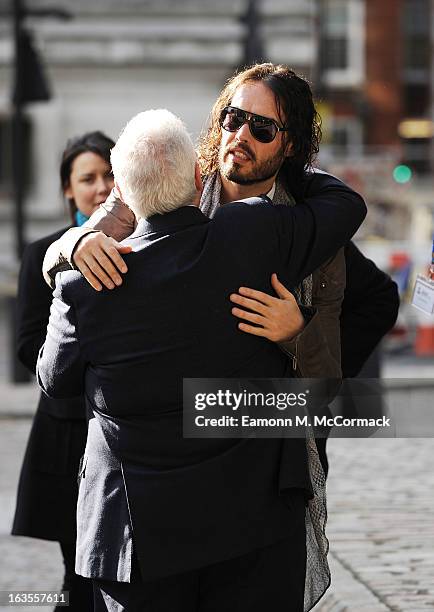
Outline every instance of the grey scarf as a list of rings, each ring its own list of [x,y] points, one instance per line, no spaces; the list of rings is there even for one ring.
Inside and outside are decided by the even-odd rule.
[[[326,490],[326,481],[311,428],[307,428],[306,444],[307,448],[309,470],[314,496],[308,503],[305,515],[306,537],[306,551],[307,555],[304,602],[304,611],[307,612],[312,609],[330,585],[330,571],[327,558],[329,544],[325,532],[327,517]],[[208,177],[205,181],[200,204],[201,211],[211,219],[220,206],[221,183],[220,174],[216,172]],[[312,274],[302,281],[301,285],[295,289],[295,294],[299,303],[308,306],[312,306]],[[280,181],[276,181],[276,188],[272,200],[273,204],[295,205],[296,203],[290,194],[284,188]]]

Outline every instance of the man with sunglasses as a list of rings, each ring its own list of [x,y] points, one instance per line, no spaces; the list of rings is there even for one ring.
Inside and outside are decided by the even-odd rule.
[[[313,103],[311,90],[307,82],[285,66],[268,64],[254,66],[233,76],[224,87],[211,112],[210,124],[198,147],[202,173],[207,177],[200,207],[211,218],[220,205],[238,198],[267,194],[275,204],[292,205],[308,197],[327,198],[338,192],[343,183],[334,177],[313,171],[313,161],[318,152],[321,134],[319,117]],[[234,304],[233,314],[241,320],[239,327],[242,331],[278,342],[283,350],[293,357],[297,375],[306,377],[337,378],[341,372],[345,378],[356,376],[375,347],[395,323],[399,305],[397,285],[350,242],[347,246],[293,290],[299,304],[316,307],[313,316],[303,309],[304,321],[297,309],[293,296],[273,274],[272,283],[278,298],[247,288],[230,297]],[[327,475],[326,436],[316,441],[324,470]]]
[[[310,88],[306,81],[284,66],[261,64],[235,75],[226,85],[212,109],[210,126],[199,147],[199,162],[205,182],[200,207],[207,216],[213,217],[219,206],[235,200],[265,194],[276,204],[292,205],[307,198],[326,202],[346,191],[351,201],[351,191],[333,176],[311,170],[318,149],[320,134],[319,119],[314,107]],[[297,375],[307,377],[339,378],[341,374],[340,359],[341,352],[340,327],[342,331],[343,374],[354,376],[381,338],[392,326],[396,318],[398,304],[396,286],[351,244],[346,247],[347,268],[351,269],[351,275],[345,275],[345,259],[342,251],[292,290],[295,298],[273,274],[272,285],[278,298],[248,287],[231,296],[234,306],[233,315],[243,320],[239,325],[240,330],[278,343],[289,356]],[[132,233],[136,222],[133,213],[113,194],[84,228],[73,229],[47,252],[44,268],[46,280],[53,283],[56,274],[68,261],[79,269],[95,289],[114,288],[122,283],[121,274],[128,270],[119,253],[127,250],[116,243]],[[312,547],[323,537],[324,521],[315,522],[315,510],[306,516],[317,535],[308,542],[308,596],[306,609],[312,606],[327,586],[328,575],[325,566],[311,561],[319,558]],[[327,468],[323,441],[319,441],[323,467]],[[291,457],[291,440],[285,442],[288,461]],[[346,281],[347,290],[340,320],[341,305]],[[323,499],[319,516],[325,517]]]
[[[238,431],[227,437],[190,439],[182,436],[183,402],[182,377],[223,378],[292,377],[287,357],[271,343],[239,333],[232,320],[226,291],[248,281],[270,291],[269,269],[277,269],[292,287],[351,237],[367,213],[362,199],[343,187],[340,196],[319,206],[308,201],[297,207],[272,206],[268,198],[251,198],[222,207],[211,221],[198,208],[203,184],[193,144],[181,121],[165,109],[140,113],[127,124],[111,154],[115,181],[139,221],[135,232],[128,240],[134,251],[127,256],[129,271],[127,282],[116,291],[96,293],[77,272],[66,272],[57,279],[45,343],[38,356],[38,380],[46,392],[59,397],[84,392],[89,415],[89,433],[81,469],[77,521],[77,573],[94,580],[96,610],[192,612],[254,612],[287,610],[302,612],[314,602],[309,598],[305,607],[306,520],[305,502],[313,497],[307,454],[314,441],[301,438],[284,441],[280,438],[239,437]],[[316,570],[314,592],[308,581],[308,593],[317,597],[327,585]],[[324,540],[321,561],[326,565]],[[190,316],[196,306],[200,316]],[[247,230],[239,233],[240,222]]]
[[[211,218],[220,205],[245,197],[267,194],[274,203],[292,205],[308,197],[327,199],[339,194],[342,184],[338,179],[324,173],[312,172],[313,162],[318,150],[321,133],[320,120],[315,110],[309,84],[287,67],[268,63],[256,65],[233,76],[224,87],[211,112],[210,125],[199,146],[199,161],[205,185],[200,209]],[[249,290],[244,291],[245,295],[233,295],[234,315],[241,319],[239,329],[281,343],[281,348],[290,355],[298,375],[308,377],[339,378],[342,370],[345,377],[355,376],[386,332],[392,327],[396,319],[399,301],[396,285],[351,243],[341,253],[293,290],[296,298],[273,275],[272,284],[278,298]],[[68,263],[81,271],[91,285],[98,291],[104,286],[111,289],[122,283],[122,273],[128,271],[120,253],[127,251],[116,242],[130,235],[136,223],[133,213],[113,194],[85,226],[72,229],[49,248],[44,263],[44,274],[48,284],[54,284],[55,273]],[[319,444],[320,455],[326,472],[328,468],[323,439]],[[299,310],[296,302],[308,308]]]

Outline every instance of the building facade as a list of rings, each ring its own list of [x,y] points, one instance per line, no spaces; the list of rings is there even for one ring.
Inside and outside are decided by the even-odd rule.
[[[423,183],[432,167],[432,149],[429,130],[432,125],[432,0],[264,0],[254,3],[247,0],[127,0],[57,1],[57,7],[70,12],[70,20],[30,16],[26,20],[50,83],[52,94],[50,101],[26,105],[28,165],[26,180],[26,237],[32,239],[61,224],[63,211],[58,178],[59,157],[68,137],[99,128],[115,139],[129,117],[146,108],[166,107],[183,117],[195,138],[207,122],[207,115],[226,78],[239,66],[245,64],[248,44],[255,33],[267,60],[286,63],[312,80],[323,120],[324,136],[320,164],[343,176],[366,196],[372,207],[364,233],[398,239],[407,239],[414,203],[429,211],[430,201]],[[11,20],[3,17],[0,23],[0,216],[4,235],[0,248],[0,262],[12,261],[11,207],[10,129],[13,49]],[[397,183],[393,177],[394,167],[407,164],[414,174],[408,184]],[[52,7],[50,0],[27,0],[27,7],[35,11]],[[255,4],[257,17],[253,33],[249,16]],[[1,0],[0,7],[5,17],[9,1]]]

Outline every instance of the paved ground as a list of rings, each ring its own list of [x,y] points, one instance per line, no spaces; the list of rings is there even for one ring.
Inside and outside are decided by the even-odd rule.
[[[330,557],[334,584],[314,612],[414,612],[434,610],[434,480],[433,459],[434,441],[431,437],[405,439],[333,439],[329,441],[330,475],[328,486]],[[61,583],[61,559],[57,543],[8,536],[14,507],[17,477],[31,422],[29,417],[36,404],[37,390],[34,384],[15,386],[6,382],[6,351],[0,351],[0,590],[15,589],[58,589]],[[398,403],[405,408],[417,404],[429,410],[432,405],[431,395],[434,388],[434,365],[429,362],[409,365],[400,360],[386,363],[388,377],[410,380],[423,375],[419,386],[413,383],[407,388],[395,389],[388,402]],[[0,315],[0,346],[5,346],[6,326],[2,325]],[[16,611],[29,612],[42,608],[14,607]],[[11,609],[0,605],[0,612]]]
[[[331,468],[329,483],[329,535],[334,573],[333,587],[320,610],[338,612],[348,611],[385,612],[389,610],[411,612],[434,609],[434,473],[432,467],[433,439],[364,439],[360,440],[332,440],[330,444]]]
[[[331,544],[332,587],[317,609],[322,612],[384,612],[388,611],[411,612],[434,609],[434,474],[432,460],[434,443],[432,439],[367,439],[353,440],[336,439],[328,441],[331,467],[328,489],[329,495],[329,537]],[[21,459],[30,426],[30,419],[22,417],[0,419],[0,589],[47,589],[59,587],[61,578],[61,561],[57,544],[24,538],[13,538],[8,535],[13,511],[17,477]],[[24,408],[28,401],[34,401],[28,388],[17,394],[18,405]]]

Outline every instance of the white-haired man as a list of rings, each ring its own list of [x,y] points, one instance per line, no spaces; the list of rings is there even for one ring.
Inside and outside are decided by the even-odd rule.
[[[199,209],[201,179],[194,148],[182,122],[166,110],[141,112],[128,123],[111,154],[115,181],[125,203],[134,211],[139,224],[126,242],[133,250],[126,258],[130,272],[117,292],[95,292],[77,271],[58,274],[46,339],[38,360],[38,380],[49,396],[85,395],[90,415],[88,440],[81,470],[77,522],[77,573],[94,579],[96,610],[161,610],[173,612],[303,610],[306,560],[305,503],[312,494],[305,439],[289,440],[284,449],[281,439],[183,439],[182,434],[182,378],[290,377],[292,365],[275,345],[260,337],[238,333],[226,295],[244,285],[271,291],[270,270],[275,270],[291,288],[352,237],[366,213],[362,199],[349,199],[345,190],[332,201],[291,207],[272,206],[268,198],[253,198],[221,207],[211,222]]]

